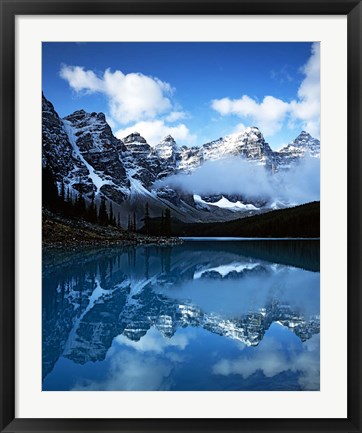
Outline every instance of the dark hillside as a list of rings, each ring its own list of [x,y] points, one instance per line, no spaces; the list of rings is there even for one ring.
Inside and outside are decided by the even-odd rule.
[[[204,223],[186,224],[172,219],[171,231],[173,236],[218,237],[239,237],[284,238],[319,238],[320,234],[320,202],[312,202],[306,204],[290,208],[272,211],[262,214],[226,222],[214,223]],[[152,227],[156,230],[160,221],[153,220],[150,224],[151,228],[150,235],[152,231]]]

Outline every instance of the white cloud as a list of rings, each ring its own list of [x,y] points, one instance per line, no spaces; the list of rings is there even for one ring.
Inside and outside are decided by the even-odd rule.
[[[187,348],[190,339],[194,338],[193,334],[188,335],[177,333],[171,338],[165,338],[156,328],[152,328],[138,341],[133,341],[122,335],[117,336],[114,341],[118,344],[112,346],[107,353],[107,360],[109,360],[109,367],[104,378],[99,380],[82,379],[77,382],[73,389],[78,391],[105,390],[115,391],[116,390],[139,390],[146,391],[169,390],[172,384],[171,373],[180,364],[184,361],[183,351]]]
[[[175,334],[171,339],[163,337],[161,333],[155,328],[151,328],[139,341],[133,341],[123,335],[120,335],[115,339],[119,344],[131,347],[137,351],[142,352],[154,352],[160,354],[164,352],[166,348],[172,347],[183,350],[187,347],[188,343],[188,337],[183,334]]]
[[[233,131],[231,132],[234,133],[240,133],[245,132],[243,131],[247,128],[246,127],[243,123],[238,123],[235,127]]]
[[[312,46],[311,55],[308,62],[300,69],[305,76],[298,90],[297,99],[287,102],[272,96],[265,96],[263,101],[259,102],[247,95],[243,95],[240,99],[231,99],[227,97],[213,100],[211,104],[212,108],[223,116],[230,115],[234,115],[253,123],[260,128],[265,136],[271,136],[281,130],[287,119],[290,126],[294,126],[297,122],[301,123],[301,127],[315,137],[319,138],[320,114],[320,44],[315,42]]]
[[[292,170],[278,172],[273,175],[266,170],[263,166],[249,163],[241,158],[235,157],[226,158],[214,161],[207,161],[190,173],[172,175],[155,183],[155,188],[169,186],[173,188],[179,188],[192,194],[204,195],[213,194],[240,194],[247,198],[266,197],[291,204],[300,204],[320,199],[320,159],[306,156]]]
[[[282,349],[280,342],[273,338],[265,338],[250,356],[243,356],[234,360],[222,359],[215,364],[213,368],[213,373],[222,375],[239,374],[245,379],[253,374],[258,370],[262,370],[266,377],[272,377],[288,369],[288,360]]]
[[[222,115],[234,114],[240,117],[249,119],[259,127],[265,136],[271,136],[280,130],[282,126],[289,109],[289,104],[279,99],[272,96],[266,96],[261,103],[260,103],[246,95],[243,95],[242,98],[234,100],[227,98],[212,101],[212,108],[219,112]]]
[[[180,111],[172,111],[170,114],[165,117],[165,120],[168,122],[174,122],[180,120],[181,120],[187,117],[185,112]]]
[[[295,350],[292,345],[286,353],[277,340],[266,335],[260,345],[254,348],[252,352],[247,352],[241,356],[235,359],[220,359],[213,367],[214,374],[227,376],[233,374],[241,375],[245,379],[260,370],[267,377],[273,377],[288,370],[299,374],[298,380],[299,384],[303,390],[319,390],[320,378],[320,363],[319,358],[320,348],[320,341],[319,334],[310,337],[312,338],[303,344],[301,349]],[[283,332],[291,332],[287,330]]]
[[[60,76],[69,83],[70,87],[76,92],[95,93],[102,93],[107,97],[109,114],[106,119],[113,129],[120,125],[128,125],[132,122],[132,126],[125,126],[117,131],[115,135],[119,138],[123,138],[136,130],[153,146],[157,144],[168,134],[172,135],[180,144],[191,145],[195,143],[196,136],[192,134],[184,123],[173,124],[187,117],[186,113],[178,109],[177,103],[174,107],[171,98],[174,91],[171,85],[156,78],[137,73],[125,74],[118,70],[113,72],[108,69],[101,75],[97,75],[92,71],[79,66],[62,65],[60,72]],[[172,122],[172,126],[167,124]]]
[[[191,145],[196,141],[196,136],[190,132],[186,125],[182,123],[172,126],[167,125],[163,120],[153,120],[151,121],[141,121],[136,123],[129,127],[118,130],[115,134],[115,136],[121,139],[136,131],[141,134],[151,146],[155,146],[157,144],[166,136],[170,134],[179,145]]]
[[[292,118],[303,121],[303,128],[312,135],[319,138],[320,131],[320,43],[314,43],[312,46],[312,54],[307,63],[303,66],[302,71],[305,75],[305,77],[300,86],[298,92],[298,100],[290,102]]]
[[[84,91],[90,92],[88,93],[98,92],[102,90],[102,80],[97,77],[93,71],[85,71],[84,68],[77,66],[72,66],[62,65],[60,72],[60,77],[67,81],[68,81],[69,85],[77,92]]]
[[[110,114],[118,123],[125,124],[147,119],[153,119],[162,114],[172,109],[172,104],[170,98],[173,92],[171,85],[158,79],[138,73],[133,73],[125,74],[118,70],[113,72],[107,69],[103,75],[97,76],[92,70],[84,70],[84,67],[63,65],[60,71],[60,76],[68,82],[71,88],[78,92],[84,91],[90,93],[100,92],[107,96]]]
[[[283,190],[283,196],[287,198],[291,203],[298,204],[305,203],[311,201],[320,200],[320,160],[317,158],[305,156],[299,164],[291,170],[279,173],[274,177],[277,182],[276,190]]]
[[[153,355],[147,356],[145,354],[123,350],[112,356],[107,374],[104,379],[96,380],[83,379],[78,381],[72,390],[77,391],[107,391],[128,390],[133,391],[140,390],[145,391],[168,390],[171,385],[169,377],[173,366],[168,360],[163,361]]]
[[[157,187],[169,186],[175,188],[180,188],[193,194],[197,194],[201,195],[222,193],[227,194],[241,194],[252,197],[261,195],[266,196],[271,196],[273,192],[268,173],[262,166],[249,163],[242,158],[232,157],[219,160],[205,162],[195,170],[188,174],[176,174],[159,181],[154,185]]]

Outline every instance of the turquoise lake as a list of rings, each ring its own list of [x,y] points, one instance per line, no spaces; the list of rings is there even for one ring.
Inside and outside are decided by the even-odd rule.
[[[320,295],[319,240],[262,240],[248,241],[211,239],[206,241],[187,241],[177,246],[141,245],[143,246],[66,249],[52,249],[43,251],[42,386],[43,391],[75,390],[102,391],[146,390],[153,391],[264,391],[268,390],[289,391],[320,390]]]

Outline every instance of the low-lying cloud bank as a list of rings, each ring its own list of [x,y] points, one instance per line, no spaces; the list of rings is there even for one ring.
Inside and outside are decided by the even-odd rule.
[[[289,170],[275,173],[271,173],[262,166],[248,162],[237,157],[213,161],[208,161],[189,174],[176,174],[155,183],[155,188],[168,187],[182,190],[191,194],[203,195],[220,194],[228,195],[237,194],[249,199],[258,198],[266,198],[272,201],[279,200],[293,204],[300,204],[320,199],[320,162],[318,158],[306,157],[298,164]]]

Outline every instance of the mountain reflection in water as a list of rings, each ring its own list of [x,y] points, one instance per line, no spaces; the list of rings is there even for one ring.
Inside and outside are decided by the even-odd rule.
[[[319,241],[304,241],[189,242],[173,247],[143,246],[46,250],[43,254],[43,390],[319,390]]]

